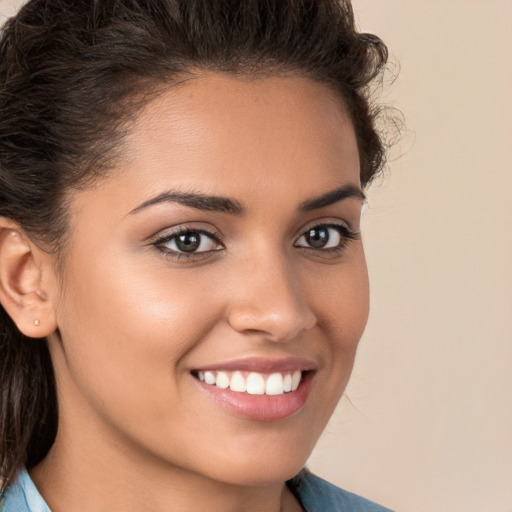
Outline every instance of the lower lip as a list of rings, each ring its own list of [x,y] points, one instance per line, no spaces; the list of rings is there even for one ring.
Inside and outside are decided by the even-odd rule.
[[[194,378],[197,384],[215,401],[235,415],[247,419],[259,421],[274,421],[283,419],[291,416],[299,412],[307,401],[314,376],[314,372],[308,371],[303,377],[297,389],[291,392],[273,396],[263,395],[253,395],[242,392],[236,392],[229,389],[222,389],[215,386],[207,384]]]

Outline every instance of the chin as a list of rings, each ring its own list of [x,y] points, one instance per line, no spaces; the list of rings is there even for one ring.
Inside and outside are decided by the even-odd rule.
[[[208,466],[203,473],[209,473],[213,479],[232,485],[253,486],[261,486],[281,483],[292,478],[299,473],[306,463],[311,453],[313,446],[309,449],[305,449],[305,443],[291,443],[284,438],[279,445],[270,442],[262,436],[259,445],[250,449],[240,449],[234,453],[230,452],[210,459]],[[268,449],[263,449],[266,444]]]

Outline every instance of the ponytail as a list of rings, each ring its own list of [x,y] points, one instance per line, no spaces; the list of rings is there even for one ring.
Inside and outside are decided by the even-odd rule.
[[[25,466],[30,468],[42,460],[47,453],[54,441],[57,429],[57,405],[54,375],[46,340],[29,338],[21,334],[3,308],[0,305],[0,495],[5,490],[21,468]]]

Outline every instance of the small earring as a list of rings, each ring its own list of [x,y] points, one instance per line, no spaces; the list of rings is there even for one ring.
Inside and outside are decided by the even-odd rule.
[[[35,326],[40,326],[40,320],[38,319],[37,318],[34,322]]]

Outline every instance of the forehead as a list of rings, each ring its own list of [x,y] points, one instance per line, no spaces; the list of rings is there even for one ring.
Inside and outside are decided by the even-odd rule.
[[[315,169],[319,176],[322,169],[344,173],[349,169],[359,171],[359,158],[354,130],[341,97],[329,88],[304,77],[280,76],[250,80],[212,73],[191,79],[166,91],[148,105],[138,117],[127,140],[127,161],[137,168],[155,169],[163,167],[182,171],[182,178],[209,178],[215,170],[217,177],[231,180],[245,172],[245,179],[257,180],[270,173],[287,178],[284,169],[293,166],[296,178]],[[359,175],[350,178],[359,184]]]

